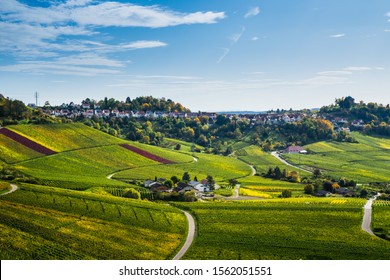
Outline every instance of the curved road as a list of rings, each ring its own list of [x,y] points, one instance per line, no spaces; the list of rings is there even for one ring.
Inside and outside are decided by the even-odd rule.
[[[188,221],[188,225],[189,225],[188,231],[187,238],[183,246],[173,259],[174,260],[180,260],[187,251],[191,245],[194,239],[195,233],[195,222],[193,218],[188,212],[181,210],[185,215]]]
[[[273,156],[283,163],[287,165],[298,169],[306,172],[313,173],[313,172],[299,167],[291,164],[282,158],[280,156],[277,152],[271,152],[272,157]]]
[[[374,196],[374,198],[369,199],[363,208],[364,208],[364,213],[362,225],[362,230],[373,236],[375,236],[375,235],[372,231],[370,225],[371,225],[372,209],[372,205],[373,201],[378,197],[376,196]]]
[[[16,191],[18,188],[18,186],[13,184],[10,184],[11,188],[11,190],[7,192],[0,195],[1,196],[9,194]]]

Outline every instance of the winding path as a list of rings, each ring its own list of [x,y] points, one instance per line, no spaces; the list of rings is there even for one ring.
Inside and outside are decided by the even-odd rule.
[[[11,188],[11,190],[7,192],[0,195],[1,196],[3,196],[11,193],[16,191],[18,188],[18,186],[13,184],[10,184]]]
[[[181,210],[185,215],[188,221],[188,227],[189,225],[188,231],[187,238],[183,246],[173,259],[174,260],[180,260],[186,252],[187,252],[193,241],[195,236],[195,222],[192,216],[188,212]]]
[[[192,244],[195,236],[195,222],[191,214],[183,210],[181,210],[185,215],[187,219],[188,223],[188,232],[186,240],[183,246],[178,253],[174,256],[173,260],[180,260],[183,256],[188,250]],[[112,173],[114,174],[109,174],[107,177],[107,179],[114,180],[112,177],[117,173]]]
[[[298,169],[306,172],[313,173],[313,172],[302,168],[291,164],[279,156],[278,152],[271,152],[272,157],[273,156],[283,163],[287,165]]]
[[[369,199],[363,208],[364,208],[364,214],[362,224],[362,230],[373,236],[375,236],[371,229],[371,224],[372,210],[372,206],[373,202],[377,197],[378,196],[374,196],[374,198]]]

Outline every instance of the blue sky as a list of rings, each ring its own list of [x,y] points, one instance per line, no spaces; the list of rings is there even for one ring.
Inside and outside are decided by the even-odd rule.
[[[336,98],[349,95],[366,102],[390,103],[390,2],[386,0],[369,1],[365,0],[246,0],[146,1],[114,0],[110,1],[78,0],[0,0],[0,91],[3,95],[29,103],[34,103],[34,92],[38,92],[41,106],[46,101],[55,104],[78,102],[87,97],[98,100],[108,97],[124,100],[128,96],[132,98],[147,95],[170,98],[195,111],[252,110],[313,108],[333,103]]]

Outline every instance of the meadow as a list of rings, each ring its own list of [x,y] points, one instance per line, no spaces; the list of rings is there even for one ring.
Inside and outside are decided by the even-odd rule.
[[[278,199],[240,202],[196,203],[188,204],[178,203],[177,205],[192,212],[196,218],[198,229],[196,241],[184,257],[186,259],[273,259],[279,260],[288,259],[334,259],[338,260],[351,259],[390,259],[390,243],[379,238],[371,236],[361,230],[362,214],[362,207],[365,203],[365,199],[305,198],[294,198],[292,199]]]
[[[0,259],[147,259],[164,259],[171,258],[183,241],[187,226],[185,217],[180,211],[167,205],[108,196],[103,196],[89,193],[23,184],[18,191],[0,198],[0,241]]]
[[[330,141],[328,142],[324,141],[308,145],[303,147],[311,153],[305,155],[285,154],[282,156],[288,161],[304,168],[319,168],[325,175],[329,175],[335,178],[345,177],[357,181],[358,183],[377,182],[390,181],[390,173],[388,172],[390,160],[390,139],[367,136],[357,133],[350,133],[360,143],[350,143]]]

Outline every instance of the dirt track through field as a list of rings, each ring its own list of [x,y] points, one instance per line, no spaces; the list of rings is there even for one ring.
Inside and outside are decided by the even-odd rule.
[[[21,135],[6,128],[0,128],[0,134],[1,134],[13,140],[14,141],[19,143],[35,151],[45,155],[49,155],[56,154],[56,152],[37,143]]]

